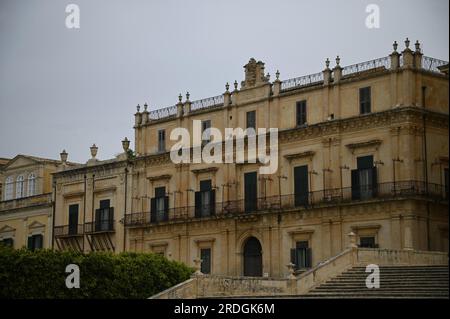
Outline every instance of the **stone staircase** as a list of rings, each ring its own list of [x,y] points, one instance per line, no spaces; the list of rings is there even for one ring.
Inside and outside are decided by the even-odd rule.
[[[431,266],[380,266],[380,288],[367,289],[365,281],[369,273],[365,273],[365,267],[355,266],[335,277],[315,287],[306,294],[300,297],[325,298],[444,298],[449,299],[449,271],[448,266],[442,266],[435,265]]]

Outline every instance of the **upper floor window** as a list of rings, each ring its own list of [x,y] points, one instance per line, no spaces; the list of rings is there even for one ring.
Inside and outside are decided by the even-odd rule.
[[[154,191],[155,191],[155,197],[151,198],[150,205],[151,206],[150,215],[151,222],[159,222],[168,220],[169,206],[169,198],[167,195],[165,187],[156,187]]]
[[[5,195],[4,199],[6,200],[10,200],[13,199],[14,185],[13,177],[11,176],[10,176],[6,179],[5,184]]]
[[[210,216],[215,214],[215,191],[212,186],[211,180],[204,180],[200,182],[200,191],[195,193],[195,217],[201,217]]]
[[[256,130],[256,111],[251,111],[246,113],[246,128],[252,128]]]
[[[28,241],[27,248],[33,251],[37,249],[39,249],[43,248],[43,236],[42,234],[38,234],[36,235],[32,235],[28,237]]]
[[[210,135],[211,121],[209,120],[205,120],[201,122],[202,126],[202,145],[206,144],[210,142]]]
[[[360,110],[360,114],[366,114],[371,113],[371,87],[364,87],[366,88],[362,88],[359,90]]]
[[[158,152],[165,152],[166,148],[165,134],[165,130],[163,129],[162,129],[158,131]]]
[[[21,175],[19,175],[16,180],[16,198],[20,198],[24,197],[24,177]]]
[[[306,100],[301,101],[297,102],[296,107],[296,125],[299,126],[305,125],[307,122],[307,113]]]
[[[36,177],[34,173],[31,173],[28,177],[28,187],[27,192],[28,196],[32,196],[35,195],[36,191]]]

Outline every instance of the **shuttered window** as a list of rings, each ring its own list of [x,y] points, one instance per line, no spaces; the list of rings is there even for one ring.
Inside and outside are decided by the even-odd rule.
[[[352,191],[352,199],[356,200],[359,199],[367,199],[371,198],[375,196],[377,192],[378,181],[377,180],[377,170],[373,163],[373,156],[366,156],[362,157],[357,157],[357,169],[351,171]]]
[[[73,205],[69,205],[68,231],[69,235],[75,235],[78,233],[78,229],[79,209],[79,205],[77,204],[71,204]]]
[[[296,242],[296,247],[291,249],[291,263],[295,265],[295,269],[299,270],[300,269],[311,268],[312,266],[312,251],[310,247],[309,249],[309,245],[308,241],[300,241]]]
[[[246,213],[248,213],[253,212],[257,210],[257,173],[255,172],[244,173],[244,207]]]
[[[166,148],[166,143],[165,130],[161,129],[162,130],[158,130],[158,152],[165,152]]]
[[[307,109],[306,100],[304,100],[296,103],[296,125],[299,126],[305,125],[307,122]]]
[[[209,248],[205,248],[200,250],[201,268],[201,272],[204,274],[210,274],[211,272],[211,249]]]
[[[309,185],[308,184],[308,165],[294,167],[294,188],[295,206],[303,206],[308,204]]]
[[[211,180],[204,180],[200,182],[200,191],[195,193],[195,217],[203,217],[210,216],[215,214],[215,190],[212,189],[212,185]]]
[[[360,114],[366,114],[371,113],[371,88],[369,87],[364,87],[366,88],[362,88],[359,90],[360,110]]]
[[[246,128],[252,128],[256,130],[256,111],[251,111],[246,113]]]
[[[155,190],[155,197],[151,199],[151,204],[150,202],[151,208],[151,222],[159,222],[166,221],[168,220],[169,198],[166,194],[166,188],[164,187],[156,187]]]
[[[27,248],[33,251],[37,249],[39,249],[43,248],[43,235],[39,234],[35,235],[33,235],[28,237],[28,243]]]

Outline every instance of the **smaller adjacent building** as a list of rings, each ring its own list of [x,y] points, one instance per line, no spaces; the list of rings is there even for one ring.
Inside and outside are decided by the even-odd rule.
[[[66,165],[67,157],[67,152],[61,153],[62,167],[53,174],[55,188],[54,201],[55,210],[54,219],[54,229],[53,248],[60,250],[70,249],[84,252],[95,251],[109,251],[118,252],[123,251],[125,242],[123,222],[124,214],[127,208],[127,197],[129,193],[131,164],[129,160],[130,155],[129,142],[126,138],[122,141],[123,152],[115,158],[101,161],[96,158],[98,148],[95,144],[90,148],[92,157],[84,164],[73,167]]]
[[[0,198],[0,242],[4,244],[18,249],[23,247],[27,247],[31,249],[44,248],[50,248],[52,244],[52,179],[51,174],[56,171],[61,164],[61,161],[25,155],[18,155],[11,159],[1,159],[0,164],[0,183],[1,187]]]

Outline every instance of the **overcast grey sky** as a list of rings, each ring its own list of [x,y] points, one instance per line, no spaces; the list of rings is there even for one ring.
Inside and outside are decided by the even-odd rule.
[[[278,0],[230,0],[224,1],[200,0],[183,1],[95,0],[0,0],[0,157],[13,157],[20,154],[57,158],[64,147],[69,153],[69,160],[84,162],[90,157],[89,147],[93,142],[99,146],[98,159],[108,159],[121,151],[121,140],[126,136],[134,142],[133,121],[137,103],[149,102],[151,110],[176,104],[178,94],[190,91],[192,101],[223,93],[225,83],[243,80],[243,65],[252,57],[266,62],[266,71],[273,75],[278,68],[283,79],[319,72],[324,68],[324,60],[340,54],[342,66],[388,55],[392,49],[392,41],[397,40],[402,51],[404,38],[409,37],[413,43],[419,38],[425,55],[448,60],[449,50],[449,0],[397,0],[393,1],[359,0]],[[365,27],[366,6],[372,3],[379,5],[381,29],[369,29]],[[65,7],[71,3],[77,4],[81,10],[80,29],[67,29]]]

